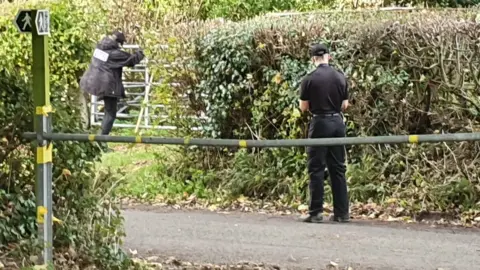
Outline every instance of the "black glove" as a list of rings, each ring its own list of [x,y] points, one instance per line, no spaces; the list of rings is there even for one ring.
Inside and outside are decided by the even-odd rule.
[[[143,60],[144,56],[145,57],[144,53],[142,49],[138,49],[136,52],[137,55],[139,59],[139,61]]]

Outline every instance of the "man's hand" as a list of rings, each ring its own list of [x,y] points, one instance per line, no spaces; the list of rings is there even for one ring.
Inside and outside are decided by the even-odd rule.
[[[346,109],[347,109],[349,105],[349,101],[347,100],[343,100],[342,105],[341,107],[342,111],[346,111]]]
[[[300,105],[299,105],[301,112],[305,112],[309,110],[309,102],[304,100],[300,100]]]

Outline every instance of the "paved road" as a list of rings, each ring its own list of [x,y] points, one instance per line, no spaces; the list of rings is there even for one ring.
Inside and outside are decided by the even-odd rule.
[[[154,211],[124,210],[126,235],[125,248],[136,249],[139,253],[165,256],[173,256],[178,259],[200,263],[237,263],[241,261],[259,262],[278,265],[283,269],[323,269],[331,261],[336,261],[341,266],[350,266],[354,269],[379,269],[383,270],[410,269],[480,269],[480,230],[472,230],[433,229],[415,226],[392,226],[359,222],[347,224],[300,224],[293,216],[280,217],[258,214],[246,214],[238,213],[222,214],[199,211],[179,211],[158,210]]]

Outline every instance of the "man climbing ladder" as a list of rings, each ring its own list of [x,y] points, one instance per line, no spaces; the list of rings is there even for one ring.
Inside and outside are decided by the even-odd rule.
[[[111,35],[105,37],[98,43],[94,52],[90,66],[82,77],[80,82],[80,86],[85,92],[98,97],[98,99],[104,101],[104,115],[101,134],[106,136],[110,133],[116,118],[118,99],[125,98],[125,90],[122,81],[122,77],[123,67],[132,67],[140,63],[144,57],[143,51],[139,48],[135,53],[131,54],[120,49],[126,40],[125,35],[119,31],[114,31]]]

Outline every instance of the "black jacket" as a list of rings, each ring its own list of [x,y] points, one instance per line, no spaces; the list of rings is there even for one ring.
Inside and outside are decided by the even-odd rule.
[[[80,80],[80,86],[82,90],[92,95],[98,96],[101,99],[106,96],[110,97],[125,98],[125,90],[122,81],[122,71],[124,66],[132,67],[141,62],[144,57],[143,51],[138,51],[132,54],[121,50],[119,44],[114,40],[109,37],[104,37],[97,45],[90,65]]]

